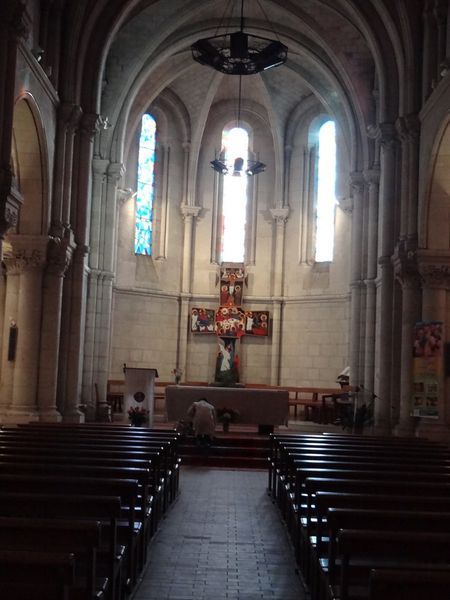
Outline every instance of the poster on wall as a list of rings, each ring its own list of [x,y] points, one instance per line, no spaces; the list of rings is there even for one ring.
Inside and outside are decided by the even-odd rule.
[[[214,333],[215,323],[215,309],[196,308],[192,308],[190,321],[191,325],[191,332],[196,333],[204,333],[209,334]]]
[[[443,321],[424,321],[416,323],[414,328],[413,349],[413,377],[412,416],[434,418],[439,418],[439,408],[438,404],[440,388],[443,381]]]

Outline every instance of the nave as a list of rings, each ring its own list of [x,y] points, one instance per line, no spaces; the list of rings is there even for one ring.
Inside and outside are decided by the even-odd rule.
[[[267,493],[267,473],[263,471],[232,470],[182,467],[180,475],[180,495],[149,546],[149,561],[132,600],[303,600],[306,596],[296,569],[293,552],[278,512]]]

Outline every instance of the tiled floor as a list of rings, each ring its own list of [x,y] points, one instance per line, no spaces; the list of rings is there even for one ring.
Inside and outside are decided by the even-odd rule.
[[[150,558],[143,579],[134,596],[134,600],[261,600],[304,600],[306,596],[295,570],[296,566],[290,544],[276,508],[267,494],[267,474],[262,471],[226,470],[189,467],[183,467],[180,482],[180,496],[161,526],[150,546]]]

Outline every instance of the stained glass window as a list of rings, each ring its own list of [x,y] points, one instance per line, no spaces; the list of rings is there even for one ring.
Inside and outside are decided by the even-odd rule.
[[[138,171],[138,175],[135,214],[135,254],[151,256],[152,252],[152,241],[153,229],[152,225],[153,211],[154,187],[155,154],[156,142],[156,122],[152,115],[145,114],[142,119],[142,125],[139,144]]]
[[[318,165],[317,188],[316,221],[316,238],[315,262],[327,262],[332,261],[333,257],[334,241],[334,225],[336,198],[335,193],[336,167],[336,154],[335,125],[333,121],[329,120],[320,127],[319,134]]]
[[[224,176],[223,189],[222,218],[221,253],[221,262],[243,262],[245,255],[245,245],[247,210],[247,177],[246,172],[249,149],[249,138],[246,130],[236,127],[229,130],[224,130],[222,138],[222,144],[225,153],[224,157],[226,163],[234,168],[230,169],[230,175]]]

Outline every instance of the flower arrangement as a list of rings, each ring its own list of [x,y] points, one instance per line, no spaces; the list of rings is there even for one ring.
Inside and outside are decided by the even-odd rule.
[[[175,367],[172,371],[175,377],[175,383],[178,384],[180,383],[181,377],[183,373],[182,370],[177,367]]]
[[[146,422],[148,418],[149,412],[148,410],[142,407],[138,406],[131,406],[128,410],[128,417],[132,425],[137,426],[142,425]]]

